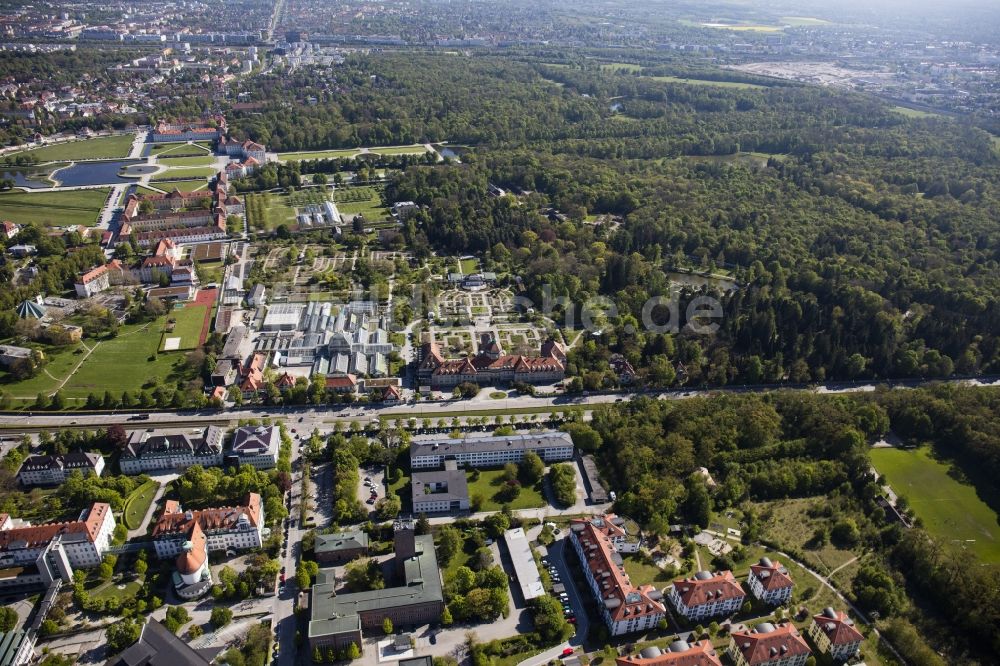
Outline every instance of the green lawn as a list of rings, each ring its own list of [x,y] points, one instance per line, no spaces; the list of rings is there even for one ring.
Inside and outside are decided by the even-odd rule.
[[[633,584],[637,586],[648,584],[652,584],[659,588],[663,587],[671,581],[666,572],[654,565],[648,563],[641,557],[637,554],[628,554],[623,557],[625,571]]]
[[[150,151],[150,155],[160,157],[170,156],[171,157],[189,157],[194,156],[199,157],[211,154],[211,149],[204,145],[198,143],[192,144],[182,142],[180,143],[167,143],[155,144]]]
[[[130,530],[139,529],[146,514],[160,486],[160,483],[151,479],[139,487],[125,499],[123,518],[126,527]]]
[[[645,76],[640,78],[661,82],[711,86],[729,88],[752,89],[767,89],[768,86],[743,82],[706,80],[704,79],[684,78],[671,76]]]
[[[872,463],[878,471],[886,476],[889,484],[897,494],[906,497],[915,514],[921,518],[927,531],[943,541],[955,543],[971,550],[985,563],[1000,564],[1000,531],[997,514],[978,497],[973,486],[958,481],[949,474],[950,465],[934,459],[929,448],[906,450],[891,448],[877,448],[870,451]]]
[[[480,470],[480,479],[473,481],[473,472],[467,473],[469,494],[470,498],[477,495],[481,496],[483,500],[480,511],[500,511],[503,503],[496,497],[503,486],[503,480],[504,470],[500,469]],[[546,503],[541,493],[537,488],[529,487],[522,487],[518,496],[509,503],[512,510],[535,508],[545,506]]]
[[[207,167],[215,164],[215,156],[206,155],[205,156],[183,157],[173,157],[167,156],[158,158],[156,163],[169,167]]]
[[[110,583],[95,593],[90,594],[93,599],[97,599],[106,600],[114,598],[124,601],[135,597],[142,587],[142,582],[138,580],[126,582],[120,590],[117,583]]]
[[[176,350],[190,350],[199,346],[200,336],[208,306],[202,305],[190,304],[182,308],[171,310],[167,315],[167,320],[174,319],[175,323],[172,331],[168,332],[166,328],[163,329],[159,351],[165,351],[166,341],[171,338],[182,338]]]
[[[475,273],[478,269],[479,264],[478,260],[472,258],[467,259],[462,259],[460,262],[461,273],[466,274],[470,274]]]
[[[371,152],[383,155],[420,154],[427,153],[426,147],[420,143],[408,146],[399,146],[389,147],[371,148],[370,151]]]
[[[46,226],[58,226],[79,225],[92,226],[97,223],[99,213],[110,193],[108,188],[50,192],[33,192],[11,191],[0,194],[0,219],[12,221],[21,224],[36,222]]]
[[[361,151],[358,149],[345,149],[341,150],[313,151],[300,152],[282,153],[278,155],[279,161],[304,161],[325,159],[348,158],[356,156]]]
[[[102,137],[73,141],[31,149],[8,156],[12,157],[16,155],[29,155],[41,162],[60,160],[119,158],[125,157],[129,154],[135,135],[127,134],[109,137]]]
[[[79,350],[83,352],[87,351],[79,344],[63,347],[43,348],[46,359],[46,364],[41,372],[32,378],[16,382],[8,373],[0,371],[0,384],[10,395],[33,399],[39,392],[49,393],[55,390],[59,380],[67,375],[83,359],[83,354],[73,353]],[[87,341],[89,345],[94,343]]]
[[[122,326],[117,337],[103,341],[87,359],[76,374],[69,378],[63,390],[65,397],[85,399],[90,392],[101,395],[108,389],[117,397],[124,391],[136,391],[152,380],[165,381],[183,379],[193,379],[192,373],[184,367],[184,352],[158,353],[160,335],[165,317],[148,324]],[[11,394],[23,394],[18,384],[11,388]],[[66,375],[55,375],[61,380]],[[94,345],[94,341],[88,341],[88,345]]]
[[[334,197],[339,212],[344,215],[362,214],[367,221],[377,221],[388,217],[388,208],[383,205],[380,191],[373,187],[362,187],[337,190]]]
[[[890,109],[895,112],[910,118],[923,118],[942,117],[941,114],[903,107],[904,106],[894,106]]]
[[[176,189],[182,192],[188,192],[202,189],[207,187],[208,183],[207,179],[186,180],[173,180],[175,181],[160,180],[153,178],[150,183],[157,188],[169,192]],[[172,172],[174,178],[181,174],[177,172]]]

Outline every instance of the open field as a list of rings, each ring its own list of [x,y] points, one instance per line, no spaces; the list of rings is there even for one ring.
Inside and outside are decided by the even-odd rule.
[[[124,391],[134,392],[160,382],[194,379],[194,373],[184,366],[184,352],[158,353],[161,337],[155,334],[161,330],[167,318],[163,317],[153,322],[122,326],[117,337],[98,341],[88,340],[84,343],[64,348],[44,348],[49,361],[37,376],[20,382],[7,382],[10,376],[0,372],[4,390],[23,407],[31,405],[40,391],[50,395],[62,385],[62,392],[72,407],[74,399],[82,403],[90,393],[101,395],[107,390],[117,397]],[[86,356],[88,349],[94,350]]]
[[[358,149],[340,149],[336,150],[314,151],[282,153],[277,156],[280,161],[302,161],[328,159],[337,159],[350,158],[356,156],[361,151]]]
[[[464,274],[468,274],[475,273],[478,269],[478,260],[472,258],[467,259],[461,259],[460,264],[461,272]]]
[[[827,574],[846,563],[859,554],[850,550],[839,548],[829,541],[816,548],[811,542],[815,530],[819,527],[830,528],[829,519],[823,516],[810,517],[810,509],[821,507],[827,502],[824,497],[809,497],[803,498],[761,502],[754,505],[765,515],[770,515],[765,524],[762,535],[766,541],[801,553],[803,561],[816,571]]]
[[[139,528],[160,486],[160,483],[151,479],[137,488],[134,492],[127,497],[125,501],[123,513],[123,518],[126,528],[133,530]]]
[[[351,215],[362,214],[367,221],[375,221],[383,219],[388,215],[388,209],[383,204],[380,191],[373,187],[361,187],[336,190],[333,198],[337,204],[338,211],[343,215]]]
[[[0,218],[21,224],[36,222],[45,226],[58,226],[79,225],[92,226],[97,223],[99,213],[110,193],[110,188],[50,192],[29,192],[13,191],[0,194]]]
[[[941,114],[919,110],[901,106],[895,106],[890,109],[895,112],[910,118],[929,118],[942,117]]]
[[[215,156],[205,155],[204,156],[184,157],[174,157],[166,156],[158,158],[157,162],[162,165],[169,167],[207,167],[215,164]]]
[[[644,76],[639,78],[660,82],[710,86],[727,88],[748,89],[767,89],[768,86],[743,82],[724,81],[720,81],[701,79],[693,79],[670,76]]]
[[[370,152],[384,155],[420,154],[427,153],[426,147],[421,144],[415,144],[410,146],[400,146],[376,148],[370,149]]]
[[[602,70],[611,71],[626,71],[631,73],[640,71],[644,68],[640,65],[631,63],[619,62],[615,62],[611,63],[602,63],[600,67]]]
[[[997,514],[979,498],[971,485],[956,480],[949,472],[950,466],[933,458],[930,449],[904,450],[889,448],[879,448],[870,450],[871,460],[876,469],[887,478],[888,483],[898,495],[904,496],[929,533],[945,541],[954,543],[970,550],[986,563],[1000,564],[1000,528]]]
[[[504,470],[500,469],[492,470],[480,470],[480,475],[478,480],[473,481],[471,471],[468,475],[468,488],[470,498],[479,495],[483,500],[480,511],[500,511],[504,503],[497,496],[503,485]],[[546,502],[537,488],[522,486],[519,495],[508,504],[512,510],[542,507]]]
[[[352,149],[339,149],[320,151],[312,151],[281,153],[277,156],[280,161],[303,161],[327,159],[339,159],[352,158],[362,154],[363,148],[354,148]],[[420,144],[403,146],[388,146],[367,148],[367,152],[384,155],[421,154],[426,152],[426,148]]]
[[[248,212],[250,216],[249,223],[251,228],[255,230],[272,230],[282,224],[292,225],[296,224],[296,214],[294,206],[290,203],[289,196],[284,194],[261,193],[263,194],[248,194],[246,198]],[[260,200],[264,215],[257,214],[257,208],[253,202]]]
[[[205,316],[210,306],[195,304],[189,304],[182,308],[171,310],[167,315],[167,320],[174,319],[175,323],[172,331],[168,331],[165,327],[162,335],[159,351],[191,350],[199,346],[201,332],[204,324]],[[171,350],[167,348],[167,340],[179,338]]]
[[[5,157],[12,157],[16,155],[28,155],[40,162],[60,160],[101,159],[127,157],[135,137],[130,134],[113,136],[79,140],[39,147],[16,153]]]

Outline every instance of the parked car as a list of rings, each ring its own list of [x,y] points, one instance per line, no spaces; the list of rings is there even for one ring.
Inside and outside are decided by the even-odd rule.
[[[563,650],[560,656],[564,658],[570,656],[574,654],[574,649],[568,647],[564,649]]]

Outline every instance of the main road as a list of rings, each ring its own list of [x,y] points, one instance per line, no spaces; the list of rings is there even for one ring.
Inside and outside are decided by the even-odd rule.
[[[560,395],[539,397],[519,395],[498,400],[490,398],[490,391],[484,390],[475,398],[467,400],[427,401],[390,405],[254,406],[220,410],[178,410],[141,413],[118,410],[97,412],[63,412],[57,413],[24,411],[0,413],[0,435],[14,435],[56,429],[93,429],[119,423],[129,429],[152,427],[179,427],[234,423],[241,420],[268,418],[281,419],[296,426],[302,432],[308,432],[315,427],[324,429],[336,422],[348,423],[355,421],[364,424],[383,418],[392,419],[404,418],[431,419],[510,413],[541,413],[624,401],[638,395],[665,400],[687,399],[721,393],[763,393],[792,390],[816,393],[853,393],[870,392],[881,386],[893,389],[905,389],[938,383],[942,380],[911,379],[877,383],[869,381],[829,383],[822,385],[805,384],[740,386],[698,389],[677,389],[664,391],[604,393],[589,395]],[[1000,375],[979,377],[943,380],[955,385],[983,386],[998,385]]]

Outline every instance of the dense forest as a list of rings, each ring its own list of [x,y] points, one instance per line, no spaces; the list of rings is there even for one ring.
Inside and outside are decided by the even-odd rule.
[[[721,384],[873,378],[938,377],[996,372],[1000,367],[1000,271],[1000,199],[994,174],[1000,160],[986,131],[951,119],[907,119],[871,97],[783,83],[667,60],[638,72],[600,67],[599,63],[524,54],[518,58],[383,54],[378,57],[351,56],[341,69],[302,69],[263,80],[248,95],[264,103],[263,111],[232,116],[235,132],[282,150],[443,141],[470,146],[459,164],[409,167],[388,186],[388,200],[414,200],[427,208],[409,221],[403,233],[415,252],[481,253],[498,272],[522,278],[532,301],[540,305],[544,290],[573,301],[576,326],[583,303],[598,294],[611,298],[616,309],[604,318],[603,337],[580,345],[571,359],[573,372],[587,378],[586,389],[615,384],[606,364],[611,353],[623,353],[636,367],[661,369],[642,376],[649,384]],[[635,325],[648,299],[678,293],[676,270],[721,274],[719,297],[723,307],[720,329],[712,336],[652,334]],[[751,87],[720,87],[669,82],[652,75],[676,75],[738,82]],[[700,293],[680,291],[681,328],[686,304]],[[517,196],[493,198],[488,184],[496,184]],[[319,104],[289,104],[309,96]],[[553,318],[567,322],[559,308]]]
[[[644,398],[596,409],[591,424],[576,423],[565,426],[579,447],[596,455],[612,488],[620,493],[614,509],[635,518],[647,528],[663,533],[675,521],[707,525],[712,512],[741,506],[748,517],[743,541],[753,543],[763,535],[750,507],[781,498],[823,497],[827,520],[836,538],[836,524],[850,524],[853,552],[870,554],[847,591],[864,610],[877,612],[893,633],[902,635],[912,622],[937,649],[946,648],[956,663],[988,663],[1000,649],[1000,596],[992,567],[981,566],[972,556],[932,537],[918,526],[908,530],[889,520],[875,500],[880,493],[867,456],[868,444],[891,430],[913,445],[931,443],[936,452],[974,480],[979,493],[997,509],[1000,488],[994,468],[1000,453],[1000,391],[943,386],[913,391],[880,391],[870,395],[830,396],[780,392],[764,396],[726,395],[680,401],[657,401]],[[944,664],[933,653],[927,659],[907,654],[915,664]],[[696,468],[705,466],[716,484],[710,490]]]

